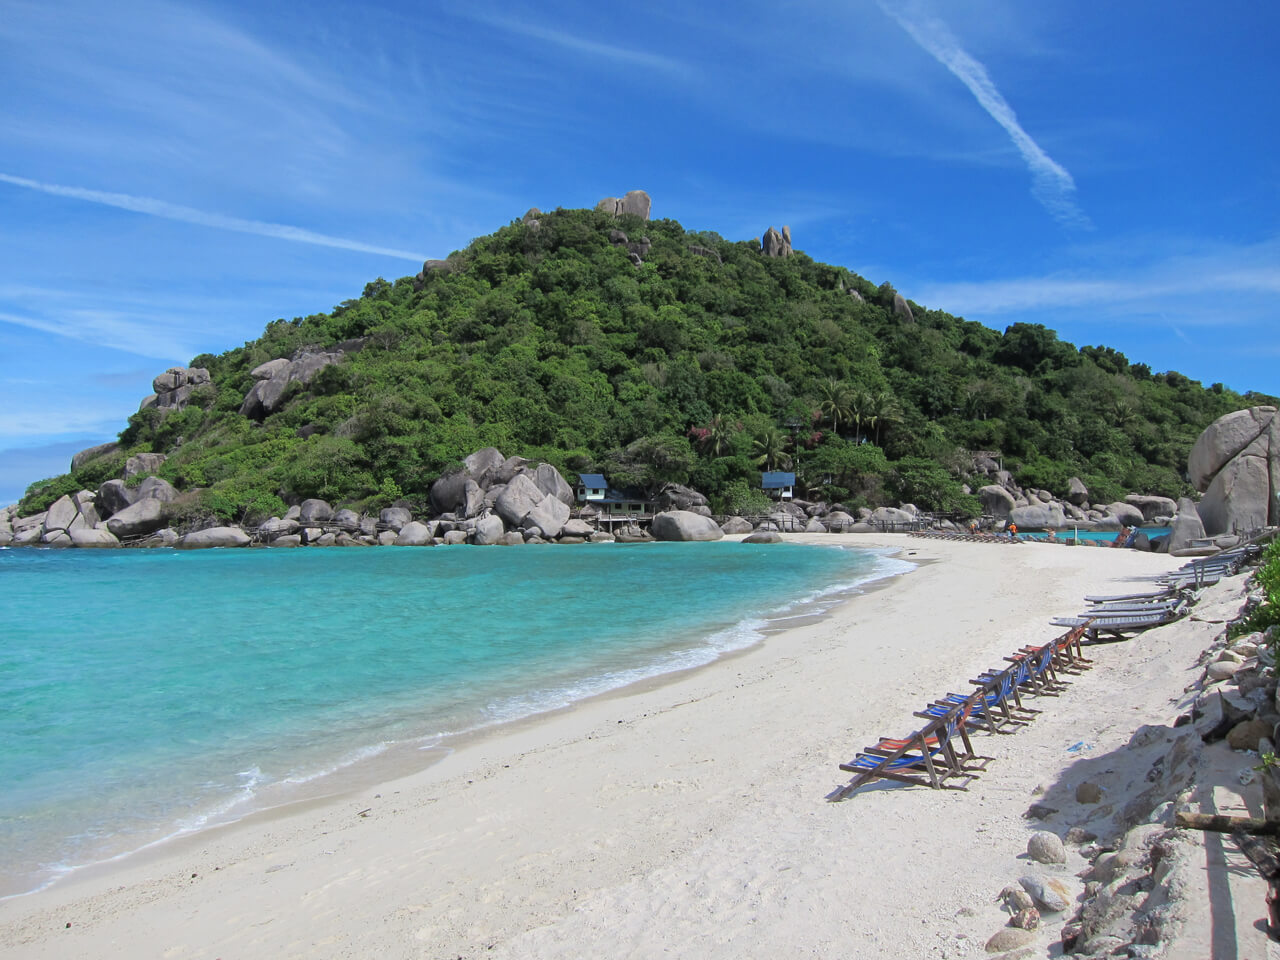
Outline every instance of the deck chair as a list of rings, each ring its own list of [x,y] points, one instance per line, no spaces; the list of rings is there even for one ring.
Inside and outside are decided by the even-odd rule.
[[[1017,654],[1003,658],[1020,669],[1014,676],[1020,687],[1038,696],[1057,696],[1068,684],[1057,676],[1055,660],[1055,647],[1051,642],[1043,645],[1023,647]]]
[[[987,706],[987,715],[992,716],[998,715],[1004,725],[1017,726],[1026,724],[1038,711],[1022,705],[1018,683],[1019,669],[1011,667],[996,671],[988,671],[969,682],[983,692]]]
[[[1082,640],[1087,633],[1088,624],[1076,627],[1052,641],[1055,651],[1057,669],[1067,673],[1079,674],[1092,666],[1093,661],[1083,656],[1082,647]]]
[[[1175,596],[1171,598],[1156,600],[1123,600],[1092,603],[1088,612],[1101,615],[1130,613],[1150,613],[1166,611],[1180,611],[1186,602],[1182,597]]]
[[[1031,667],[1025,658],[1013,657],[1009,666],[999,671],[989,671],[970,683],[980,683],[985,677],[1000,678],[1002,691],[1014,710],[1030,719],[1043,711],[1025,705],[1022,700],[1023,691],[1034,692],[1034,684],[1027,686],[1033,682]]]
[[[853,760],[839,765],[841,770],[855,774],[851,782],[831,796],[832,801],[844,799],[862,785],[877,779],[886,779],[909,784],[929,786],[935,789],[967,789],[967,783],[977,775],[966,769],[952,742],[961,724],[963,707],[957,707],[944,717],[931,719],[927,724],[904,739],[884,739],[858,753]],[[962,779],[960,784],[947,783],[953,779]]]
[[[963,751],[956,750],[957,757],[966,771],[982,771],[993,758],[977,754],[969,737],[969,728],[974,722],[974,717],[982,712],[986,705],[981,691],[973,693],[963,704],[948,704],[938,701],[929,704],[923,710],[915,712],[915,716],[926,720],[949,719],[959,709],[959,713],[955,727],[955,735],[959,735]]]

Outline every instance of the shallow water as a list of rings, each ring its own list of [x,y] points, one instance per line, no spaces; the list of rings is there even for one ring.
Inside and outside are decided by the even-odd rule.
[[[1083,541],[1090,541],[1113,542],[1119,535],[1119,530],[1079,530],[1069,528],[1056,531],[1056,539],[1070,541],[1076,540]],[[1171,527],[1142,527],[1138,529],[1150,539],[1169,535]],[[1043,531],[1033,530],[1025,532],[1036,539],[1048,535]]]
[[[33,889],[80,865],[128,852],[165,837],[241,816],[394,747],[446,745],[456,735],[549,710],[647,678],[695,666],[758,641],[768,617],[802,606],[812,612],[855,586],[911,567],[872,551],[721,542],[501,549],[157,550],[0,550],[0,616],[7,627],[0,643],[0,784],[0,896]]]

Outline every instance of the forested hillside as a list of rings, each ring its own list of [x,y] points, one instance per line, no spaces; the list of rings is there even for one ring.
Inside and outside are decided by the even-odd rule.
[[[487,445],[553,463],[566,473],[603,472],[616,487],[651,488],[671,479],[704,491],[721,511],[749,508],[757,499],[761,468],[795,468],[802,491],[853,506],[903,500],[938,509],[973,509],[960,483],[975,450],[998,455],[1020,483],[1062,494],[1075,474],[1101,503],[1133,491],[1175,497],[1190,491],[1183,478],[1188,450],[1201,430],[1222,413],[1272,399],[1197,383],[1175,372],[1157,373],[1107,347],[1074,347],[1040,325],[1015,324],[1003,333],[903,299],[891,288],[803,255],[765,256],[758,241],[728,242],[713,233],[688,232],[678,222],[584,210],[559,210],[514,222],[412,278],[375,282],[328,314],[270,322],[260,338],[220,355],[194,357],[191,367],[208,368],[212,382],[195,387],[181,409],[152,406],[131,417],[119,452],[84,463],[74,474],[32,485],[26,509],[118,474],[124,456],[143,450],[169,454],[158,474],[186,493],[186,509],[242,521],[283,512],[285,503],[309,497],[376,507],[401,499],[423,503],[431,482],[470,452]],[[308,381],[290,383],[273,410],[240,413],[257,367],[267,361],[329,351],[343,354]]]

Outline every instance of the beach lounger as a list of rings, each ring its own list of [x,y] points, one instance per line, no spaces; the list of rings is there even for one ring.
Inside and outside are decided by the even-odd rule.
[[[1086,602],[1102,604],[1111,602],[1130,601],[1162,600],[1171,598],[1175,592],[1168,590],[1160,590],[1152,592],[1143,592],[1109,596],[1087,595],[1083,598]]]
[[[1087,611],[1091,614],[1104,615],[1126,613],[1153,613],[1159,611],[1180,611],[1188,602],[1182,597],[1176,597],[1159,600],[1143,601],[1132,601],[1124,600],[1093,603]]]
[[[1072,627],[1085,626],[1089,639],[1096,642],[1099,638],[1099,634],[1108,633],[1119,639],[1123,639],[1123,633],[1139,631],[1169,623],[1177,619],[1182,614],[1171,611],[1156,611],[1150,613],[1085,614],[1077,617],[1062,617],[1051,620],[1052,625]]]

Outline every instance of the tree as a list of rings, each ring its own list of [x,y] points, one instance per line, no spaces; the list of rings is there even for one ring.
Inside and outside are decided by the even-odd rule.
[[[724,456],[732,450],[734,436],[741,429],[741,425],[731,421],[717,413],[702,427],[690,428],[690,434],[702,455],[714,458]]]
[[[888,423],[902,422],[902,410],[892,393],[887,390],[882,390],[868,395],[866,399],[867,405],[865,419],[874,432],[874,441],[877,446],[881,446],[881,435],[883,426]]]
[[[753,437],[753,449],[756,464],[766,470],[785,469],[791,465],[791,458],[785,453],[791,439],[775,426],[769,426]]]
[[[838,434],[842,425],[847,425],[854,420],[854,391],[847,383],[829,378],[819,385],[820,402],[818,408],[823,418],[830,421],[833,431]]]

